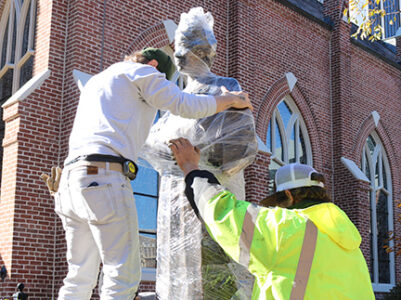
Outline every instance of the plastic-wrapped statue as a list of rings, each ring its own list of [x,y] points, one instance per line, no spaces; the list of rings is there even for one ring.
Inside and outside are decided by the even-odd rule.
[[[150,163],[161,175],[158,215],[157,250],[157,274],[156,289],[159,299],[249,299],[252,289],[253,279],[246,269],[232,261],[210,237],[199,219],[195,215],[184,194],[184,177],[180,169],[176,166],[171,152],[167,145],[169,140],[178,137],[186,137],[201,150],[200,168],[210,170],[219,180],[221,184],[237,195],[239,199],[245,199],[245,185],[243,171],[254,160],[257,149],[257,144],[252,113],[248,110],[230,110],[199,120],[182,118],[168,113],[164,114],[152,128],[150,135],[142,152],[142,157]],[[232,91],[241,89],[239,83],[233,78],[217,76],[210,71],[216,52],[217,43],[213,31],[213,18],[210,13],[206,13],[199,7],[182,14],[175,36],[175,59],[178,70],[187,76],[187,84],[185,88],[186,92],[219,95],[223,86]]]

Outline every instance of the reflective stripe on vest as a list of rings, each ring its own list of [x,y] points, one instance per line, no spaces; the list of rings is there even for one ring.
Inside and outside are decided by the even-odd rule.
[[[239,257],[239,263],[248,268],[250,257],[250,251],[251,245],[253,238],[256,218],[257,218],[260,208],[254,204],[251,203],[247,208],[243,223],[241,235],[239,241],[240,252]]]
[[[312,221],[308,220],[306,226],[304,238],[300,256],[297,269],[295,276],[292,290],[290,300],[303,300],[308,280],[315,251],[318,231],[316,226]]]

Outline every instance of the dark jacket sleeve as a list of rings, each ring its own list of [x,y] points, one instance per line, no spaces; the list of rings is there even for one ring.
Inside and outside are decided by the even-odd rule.
[[[192,187],[192,183],[193,183],[195,177],[207,178],[209,183],[214,184],[220,184],[218,180],[216,178],[211,172],[203,170],[194,170],[187,174],[185,178],[186,187],[185,190],[185,194],[189,201],[191,206],[193,209],[197,217],[200,218],[199,213],[199,211],[194,200],[194,195]]]

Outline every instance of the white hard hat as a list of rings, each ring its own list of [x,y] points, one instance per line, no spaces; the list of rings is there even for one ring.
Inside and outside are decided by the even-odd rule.
[[[276,192],[297,188],[304,187],[318,186],[323,188],[324,186],[323,182],[311,179],[311,173],[319,173],[315,169],[308,165],[296,163],[292,163],[279,168],[277,171],[275,176]]]

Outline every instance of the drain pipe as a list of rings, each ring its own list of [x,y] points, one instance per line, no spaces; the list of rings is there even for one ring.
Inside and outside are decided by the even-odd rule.
[[[332,42],[334,31],[334,27],[330,34],[329,43],[329,78],[330,82],[329,86],[330,108],[330,122],[331,144],[331,166],[332,164],[331,171],[331,198],[334,203],[334,190],[335,192],[334,185],[335,181],[334,174],[335,176],[334,165],[334,134],[333,121],[334,123],[333,114],[333,89],[332,82],[333,78],[332,65],[332,57],[333,53],[332,48]]]
[[[101,46],[100,61],[99,72],[103,71],[103,62],[104,50],[105,32],[106,13],[106,10],[107,0],[104,0],[103,8],[103,12],[102,29]]]

